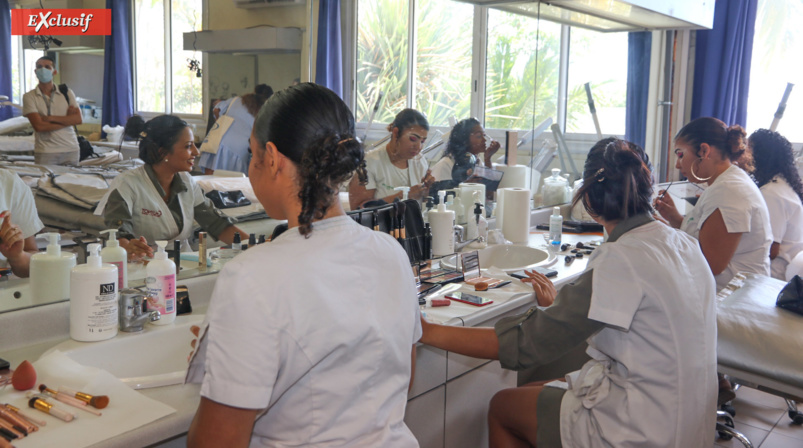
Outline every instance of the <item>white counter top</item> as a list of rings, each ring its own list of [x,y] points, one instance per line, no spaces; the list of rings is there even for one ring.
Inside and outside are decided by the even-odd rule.
[[[0,357],[5,358],[14,366],[26,359],[37,360],[46,350],[69,338],[69,303],[63,302],[13,312],[0,314]],[[177,385],[140,390],[141,393],[176,409],[176,413],[155,422],[94,445],[93,448],[147,446],[179,436],[187,431],[200,400],[198,385]],[[519,312],[534,304],[534,293],[519,296],[504,303],[488,305],[450,323],[455,325],[478,326],[504,315]],[[188,285],[195,314],[202,314],[208,305],[208,300],[217,274],[179,281],[179,285]],[[587,263],[587,256],[568,265],[564,263],[563,256],[559,255],[557,260],[550,268],[557,270],[559,275],[552,279],[558,288],[574,279],[584,270]],[[599,241],[602,237],[593,235],[564,235],[564,240],[569,243]],[[531,232],[529,244],[533,247],[544,247],[543,232]],[[417,366],[416,384],[426,382],[422,370],[427,367],[422,364]]]

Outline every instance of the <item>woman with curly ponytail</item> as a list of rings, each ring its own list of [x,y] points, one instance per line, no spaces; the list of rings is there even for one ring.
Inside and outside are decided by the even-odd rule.
[[[773,277],[786,281],[786,267],[803,248],[803,185],[795,163],[791,143],[779,133],[765,129],[759,129],[748,138],[748,145],[753,155],[755,169],[754,177],[768,208],[773,239],[770,249],[771,273]]]
[[[497,359],[505,369],[522,370],[545,366],[552,367],[573,349],[587,343],[589,358],[580,370],[567,374],[568,382],[533,383],[498,392],[489,403],[489,446],[587,447],[616,446],[684,447],[713,445],[714,405],[716,398],[716,343],[715,282],[696,240],[653,219],[651,205],[652,177],[638,146],[618,139],[604,139],[591,148],[584,166],[583,185],[573,201],[583,204],[589,214],[607,230],[610,238],[593,253],[587,269],[575,282],[563,286],[558,294],[549,279],[536,272],[528,273],[539,306],[522,315],[503,318],[491,329],[455,327],[424,323],[422,342],[442,349],[475,357]]]
[[[287,219],[289,229],[269,243],[252,248],[227,263],[218,280],[207,315],[208,324],[190,368],[190,381],[202,382],[200,404],[188,436],[188,446],[242,446],[253,445],[320,446],[324,445],[418,447],[417,442],[403,421],[408,387],[414,362],[415,344],[422,334],[414,280],[406,254],[391,236],[362,227],[346,215],[338,199],[338,186],[357,172],[362,177],[363,149],[355,134],[354,118],[346,105],[334,92],[316,84],[304,83],[276,92],[259,111],[250,139],[252,154],[249,177],[257,197],[272,218]]]

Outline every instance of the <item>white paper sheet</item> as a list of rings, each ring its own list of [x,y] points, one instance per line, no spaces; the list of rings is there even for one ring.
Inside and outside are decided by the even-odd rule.
[[[65,386],[94,395],[107,395],[111,400],[107,408],[101,410],[103,415],[99,417],[64,404],[52,399],[48,400],[62,409],[74,413],[78,418],[68,423],[28,407],[25,392],[20,392],[8,387],[0,393],[0,402],[9,403],[39,418],[47,421],[47,425],[23,439],[14,441],[16,448],[41,447],[70,447],[79,448],[91,445],[135,429],[176,412],[173,408],[147,397],[128,387],[105,370],[80,365],[59,351],[54,351],[33,363],[37,373],[37,385],[44,384],[55,391],[60,386]]]

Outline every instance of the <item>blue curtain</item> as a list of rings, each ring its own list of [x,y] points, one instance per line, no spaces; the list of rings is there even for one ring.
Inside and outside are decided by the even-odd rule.
[[[631,32],[628,36],[628,62],[626,104],[626,126],[625,139],[644,148],[646,139],[647,103],[649,87],[651,48],[652,32]]]
[[[335,92],[342,98],[343,85],[342,80],[342,54],[340,8],[340,0],[320,0],[316,63],[316,72],[315,83],[325,86]]]
[[[8,0],[0,0],[0,94],[7,96],[12,100],[12,79],[11,40],[11,21],[10,6]],[[0,121],[10,118],[14,115],[12,107],[0,107]]]
[[[130,26],[132,22],[130,0],[106,0],[106,8],[111,10],[112,22],[112,34],[105,38],[104,78],[102,116],[102,124],[111,126],[124,125],[126,121],[134,112],[132,70],[131,60],[132,48]]]
[[[707,116],[716,117],[729,125],[736,124],[744,125],[746,121],[748,93],[754,31],[757,11],[757,0],[716,0],[713,30],[696,31],[696,50],[692,108],[691,119]]]

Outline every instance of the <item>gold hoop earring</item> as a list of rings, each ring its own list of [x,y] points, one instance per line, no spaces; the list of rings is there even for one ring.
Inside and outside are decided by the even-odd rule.
[[[693,161],[690,167],[690,170],[693,177],[702,182],[704,182],[710,179],[711,179],[712,175],[706,178],[702,178],[697,175],[694,171],[694,163]],[[694,161],[699,163],[702,159],[699,158]]]

